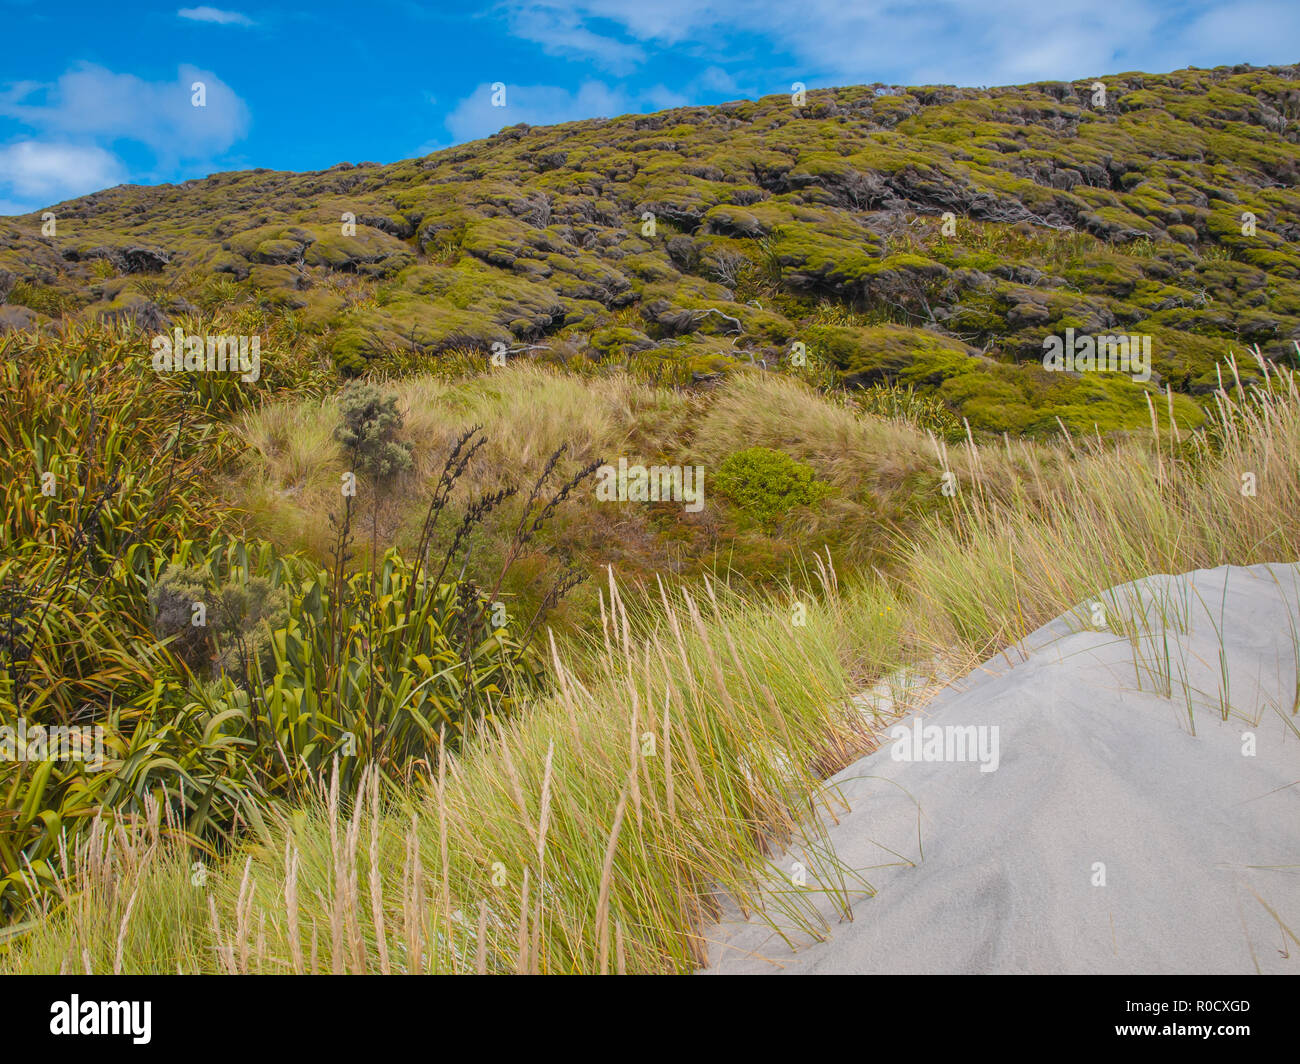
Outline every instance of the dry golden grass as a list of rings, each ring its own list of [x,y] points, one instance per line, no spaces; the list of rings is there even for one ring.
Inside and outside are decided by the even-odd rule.
[[[656,573],[695,577],[720,566],[761,580],[782,579],[797,565],[801,543],[826,544],[843,572],[867,562],[884,565],[886,545],[926,514],[943,510],[936,484],[946,468],[967,480],[974,474],[964,448],[949,454],[910,425],[862,415],[842,400],[780,375],[745,371],[703,395],[648,385],[622,374],[583,379],[524,363],[512,366],[462,381],[429,375],[387,382],[405,417],[404,437],[412,446],[413,468],[386,489],[380,504],[380,541],[411,549],[431,479],[438,474],[453,439],[469,425],[482,424],[488,443],[471,464],[458,489],[458,501],[509,486],[527,494],[541,465],[559,446],[568,447],[557,473],[564,478],[591,461],[701,466],[706,474],[703,512],[597,502],[590,484],[574,496],[549,532],[550,544],[591,571],[612,563],[621,579],[638,586],[652,583]],[[238,419],[234,429],[247,447],[244,468],[220,487],[224,500],[245,514],[245,530],[324,561],[330,544],[328,514],[337,509],[345,454],[331,434],[338,417],[336,401],[305,400],[267,405]],[[757,445],[780,449],[805,462],[836,489],[812,511],[802,510],[783,528],[768,530],[749,520],[711,489],[711,475],[731,452]],[[478,556],[499,555],[519,516],[509,502],[486,521]],[[989,490],[1003,491],[1023,473],[1023,462],[992,451],[981,460]],[[531,578],[507,589],[526,600],[544,585],[548,563],[539,552],[520,567]],[[597,606],[589,590],[560,622],[589,623]],[[1048,448],[1041,462],[1060,463],[1062,458]],[[366,565],[363,543],[356,565]]]

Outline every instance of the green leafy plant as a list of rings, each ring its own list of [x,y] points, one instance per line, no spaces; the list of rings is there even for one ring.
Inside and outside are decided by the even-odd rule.
[[[758,446],[731,453],[723,460],[714,478],[714,486],[719,493],[730,499],[745,513],[770,531],[786,513],[797,506],[812,506],[831,491],[830,485],[817,480],[811,466],[797,461],[783,452]]]

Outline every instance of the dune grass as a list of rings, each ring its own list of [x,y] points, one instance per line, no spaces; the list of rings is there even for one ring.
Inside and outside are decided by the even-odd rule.
[[[606,681],[589,689],[555,657],[557,693],[525,715],[472,735],[459,758],[448,758],[403,794],[381,792],[373,777],[353,796],[329,788],[316,803],[277,821],[246,852],[211,870],[182,858],[159,829],[98,831],[68,861],[75,870],[65,903],[15,941],[4,967],[27,970],[160,971],[683,971],[700,962],[705,948],[693,931],[715,912],[712,892],[725,889],[742,898],[770,852],[811,809],[819,780],[871,748],[870,728],[848,699],[859,681],[845,664],[852,647],[869,644],[878,611],[859,594],[841,597],[826,569],[816,595],[805,593],[806,623],[796,625],[786,602],[761,609],[713,584],[700,600],[683,591],[660,602],[625,603],[611,584],[605,632],[589,650],[603,661]],[[844,894],[849,880],[829,854],[824,868],[809,869],[808,883]],[[104,873],[106,866],[119,869],[131,883]]]
[[[659,575],[691,579],[719,569],[761,583],[778,584],[797,569],[804,543],[829,548],[840,572],[889,563],[889,544],[946,510],[936,485],[947,464],[964,480],[974,476],[967,451],[956,447],[947,459],[906,420],[864,416],[842,393],[818,393],[795,378],[744,371],[704,394],[645,384],[623,373],[587,379],[524,363],[462,380],[428,374],[385,382],[404,416],[403,438],[411,445],[412,465],[379,498],[379,541],[408,551],[418,538],[427,484],[440,469],[452,440],[469,425],[482,425],[487,444],[471,462],[458,489],[465,500],[511,486],[526,494],[530,472],[563,445],[560,477],[594,461],[691,466],[704,470],[703,510],[689,514],[679,505],[600,502],[591,489],[574,497],[505,589],[520,610],[531,612],[561,558],[571,558],[590,572],[612,564],[621,581],[646,586]],[[337,508],[339,476],[347,468],[343,448],[331,435],[338,418],[336,398],[269,403],[240,416],[231,427],[245,449],[243,466],[220,485],[221,500],[241,513],[245,532],[324,561],[331,544],[328,514]],[[797,507],[771,528],[715,491],[715,473],[729,455],[755,445],[776,449],[809,464],[830,490],[814,507]],[[519,516],[509,500],[483,523],[470,560],[471,577],[503,552]],[[593,587],[586,587],[561,607],[555,622],[562,632],[576,631],[593,622],[599,612]],[[983,457],[988,490],[1002,493],[1017,478],[1013,465],[998,451]],[[1061,455],[1045,448],[1041,462],[1059,466]],[[362,543],[357,564],[366,565]]]
[[[894,566],[841,583],[820,558],[785,588],[763,595],[715,581],[694,592],[684,584],[625,599],[612,581],[600,596],[602,624],[583,644],[552,645],[555,691],[522,714],[474,734],[461,752],[396,790],[368,782],[353,796],[329,790],[302,809],[270,818],[265,831],[220,865],[198,865],[155,824],[103,829],[65,859],[71,875],[65,898],[44,917],[8,936],[0,971],[220,971],[685,972],[700,964],[707,946],[701,937],[725,892],[745,908],[759,904],[756,887],[795,826],[814,823],[813,808],[836,809],[823,779],[872,747],[879,721],[853,704],[853,695],[909,667],[928,675],[958,676],[1051,619],[1138,577],[1220,565],[1296,560],[1300,552],[1300,397],[1292,374],[1276,369],[1267,388],[1223,387],[1210,433],[1181,439],[1153,406],[1151,437],[946,446],[900,426],[860,425],[821,410],[817,430],[853,449],[891,438],[893,462],[954,472],[958,491],[893,551]],[[826,932],[805,902],[812,891],[832,891],[841,908],[872,886],[823,848],[818,866],[792,879],[789,892],[765,898],[814,934]],[[749,407],[774,435],[803,416],[791,392],[783,416]],[[755,432],[734,409],[700,435]]]

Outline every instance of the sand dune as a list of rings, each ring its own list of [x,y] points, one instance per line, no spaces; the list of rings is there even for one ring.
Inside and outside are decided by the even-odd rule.
[[[995,658],[904,720],[909,747],[922,727],[920,750],[907,751],[902,731],[830,781],[849,808],[824,822],[837,857],[871,884],[852,898],[852,920],[843,919],[826,893],[809,897],[826,923],[821,942],[766,907],[791,944],[760,916],[744,920],[729,904],[720,923],[704,932],[712,944],[710,973],[1299,973],[1300,945],[1281,925],[1300,935],[1300,721],[1296,708],[1300,567],[1262,564],[1148,578],[1102,596],[1106,626],[1091,630],[1091,603],[1037,631],[1006,657]],[[818,859],[803,842],[776,859],[771,891],[818,890]],[[1136,651],[1123,617],[1138,618],[1147,617]],[[790,883],[795,862],[810,869],[804,889]],[[905,753],[967,760],[898,760]]]

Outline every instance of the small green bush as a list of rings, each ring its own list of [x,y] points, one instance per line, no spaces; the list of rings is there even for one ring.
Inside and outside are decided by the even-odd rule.
[[[59,288],[19,280],[13,287],[7,298],[7,303],[25,306],[32,310],[52,318],[58,318],[74,306],[75,300],[70,293]]]
[[[212,598],[208,589],[207,574],[195,569],[169,564],[149,593],[149,602],[153,612],[152,627],[155,635],[160,639],[173,638],[171,649],[194,673],[200,671],[208,652],[208,628],[193,623],[195,603],[210,603]]]
[[[375,385],[356,381],[345,389],[340,400],[341,424],[335,429],[335,436],[353,456],[356,471],[378,480],[392,476],[411,467],[410,445],[395,439],[403,424],[403,417],[397,409],[395,396],[384,396]]]
[[[731,453],[723,460],[714,479],[716,490],[737,505],[741,510],[768,530],[773,529],[781,517],[795,507],[813,505],[831,491],[830,486],[816,479],[813,468],[792,458],[783,452],[760,446]]]
[[[217,630],[222,643],[221,656],[217,664],[222,673],[236,677],[246,686],[253,678],[253,662],[257,662],[263,675],[272,675],[276,669],[273,648],[273,632],[288,622],[288,599],[285,589],[274,587],[265,577],[253,575],[244,581],[228,581],[217,590],[216,607]]]
[[[288,602],[285,590],[275,588],[266,578],[256,575],[215,584],[208,570],[169,564],[148,595],[153,611],[153,630],[160,639],[174,637],[172,649],[196,675],[228,675],[244,686],[251,680],[252,662],[256,659],[265,675],[274,673],[273,631],[287,624]],[[203,606],[203,614],[195,614],[196,603]]]

